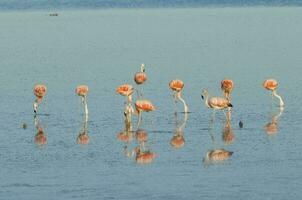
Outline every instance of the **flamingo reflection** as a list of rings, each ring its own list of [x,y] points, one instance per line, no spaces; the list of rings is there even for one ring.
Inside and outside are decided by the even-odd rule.
[[[142,129],[138,129],[136,132],[136,139],[138,144],[137,147],[136,147],[131,150],[129,150],[129,142],[124,148],[124,152],[127,157],[132,158],[130,157],[135,157],[135,159],[136,163],[141,164],[148,164],[152,163],[156,156],[156,154],[155,153],[151,151],[150,147],[148,147],[147,143],[148,139],[148,135],[146,131]]]
[[[213,131],[213,124],[214,123],[210,122],[210,127],[209,129],[213,147],[209,150],[207,151],[205,156],[203,159],[204,166],[206,167],[213,164],[217,164],[222,163],[227,160],[232,156],[233,152],[231,151],[226,150],[218,145],[216,143]],[[230,111],[228,111],[229,113],[227,114],[226,123],[223,129],[223,134],[222,139],[224,143],[225,144],[229,144],[233,141],[234,137],[234,135],[231,126],[231,115]]]
[[[281,115],[282,115],[283,111],[283,110],[284,109],[280,108],[278,113],[276,113],[272,116],[271,121],[266,124],[265,127],[265,132],[269,135],[275,135],[278,131],[278,120]]]
[[[40,122],[40,121],[36,115],[34,117],[34,123],[37,130],[37,132],[35,136],[34,140],[37,145],[43,145],[47,144],[47,138],[46,134],[45,134]]]
[[[156,154],[149,149],[151,148],[147,148],[147,144],[146,143],[148,139],[148,135],[146,131],[142,129],[140,129],[136,131],[136,137],[138,144],[138,145],[134,150],[136,155],[135,157],[136,163],[141,164],[151,164],[156,156]]]
[[[183,147],[185,143],[185,140],[183,130],[186,124],[188,117],[188,113],[184,113],[184,117],[183,121],[179,123],[177,120],[177,115],[175,115],[176,127],[172,138],[170,142],[171,146],[176,149],[178,149]]]
[[[85,145],[89,144],[90,140],[88,133],[88,119],[85,115],[83,125],[81,130],[77,138],[77,144]]]
[[[80,85],[79,87],[78,85],[75,91],[78,96],[80,96],[84,107],[84,116],[83,125],[81,130],[77,138],[77,143],[80,144],[85,145],[89,144],[90,141],[88,133],[88,112],[87,97],[89,89],[88,86],[84,85]]]
[[[223,128],[222,134],[223,133],[222,137],[224,144],[230,144],[232,143],[234,139],[234,135],[231,125],[231,111],[228,111],[227,114],[227,119],[225,123],[225,126]]]

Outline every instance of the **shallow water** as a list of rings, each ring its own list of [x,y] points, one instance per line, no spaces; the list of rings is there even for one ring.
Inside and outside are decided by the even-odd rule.
[[[206,9],[126,9],[83,11],[60,11],[58,17],[50,17],[46,11],[0,13],[0,56],[0,84],[2,95],[0,122],[0,166],[0,195],[1,199],[88,199],[193,199],[201,198],[212,199],[298,199],[302,197],[301,150],[301,110],[299,106],[302,57],[302,23],[302,8],[213,8]],[[122,83],[130,83],[134,85],[133,76],[142,62],[146,63],[148,81],[143,87],[143,95],[155,104],[157,111],[143,114],[142,128],[149,132],[146,147],[157,155],[150,165],[137,165],[134,158],[127,158],[123,152],[126,144],[116,139],[117,134],[123,130],[123,98],[115,93],[115,88]],[[223,112],[218,112],[213,126],[210,121],[212,112],[205,107],[200,97],[201,89],[206,87],[212,95],[221,95],[220,80],[227,77],[233,78],[235,85],[231,100],[233,105],[231,127],[235,138],[229,145],[222,141],[222,132],[226,122]],[[185,82],[184,97],[191,111],[183,131],[185,143],[181,149],[171,148],[170,141],[175,131],[175,119],[169,81],[179,77]],[[261,87],[263,80],[274,76],[280,83],[278,91],[284,99],[286,106],[278,121],[278,132],[268,136],[264,128],[278,113],[278,102],[271,106],[270,93]],[[47,138],[47,145],[37,145],[34,141],[36,133],[32,104],[34,100],[32,89],[35,83],[45,83],[48,88],[47,94],[40,108],[38,118]],[[90,89],[88,97],[89,114],[88,131],[90,141],[89,145],[78,145],[76,141],[83,124],[83,110],[80,100],[73,91],[78,84],[87,84]],[[208,150],[223,148],[235,153],[225,162],[206,165],[202,162]],[[138,145],[134,138],[127,148],[132,149]],[[237,124],[241,120],[244,126],[241,130]],[[22,123],[27,123],[27,129],[22,129]],[[178,120],[184,118],[183,114],[178,114]],[[136,116],[132,124],[136,128]],[[177,105],[180,112],[182,107]]]

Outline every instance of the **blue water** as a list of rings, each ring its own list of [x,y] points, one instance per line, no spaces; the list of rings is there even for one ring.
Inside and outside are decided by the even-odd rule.
[[[0,35],[0,87],[2,95],[0,107],[1,112],[0,119],[0,199],[200,199],[298,199],[302,198],[301,173],[302,161],[301,109],[300,104],[301,94],[302,39],[302,9],[294,8],[221,8],[185,9],[132,9],[60,11],[58,17],[51,17],[47,11],[0,13],[1,28]],[[133,76],[142,62],[146,63],[147,82],[143,87],[143,95],[155,104],[156,111],[144,114],[142,127],[148,134],[146,148],[158,156],[148,165],[138,165],[134,158],[125,156],[124,148],[131,149],[139,146],[135,138],[128,144],[117,140],[117,134],[124,130],[123,97],[114,93],[118,85],[126,82],[134,85]],[[216,96],[221,95],[220,80],[227,77],[233,79],[235,86],[231,97],[233,105],[231,127],[235,139],[229,145],[221,139],[226,122],[223,112],[217,112],[215,123],[211,125],[211,111],[205,107],[200,97],[201,90],[206,87],[210,94]],[[185,145],[179,149],[172,148],[170,142],[176,126],[169,81],[180,77],[185,83],[183,94],[191,112],[183,130]],[[263,79],[275,77],[280,83],[278,91],[285,101],[285,109],[277,120],[278,128],[275,134],[266,134],[264,126],[280,114],[276,100],[272,107],[270,93],[262,88]],[[47,144],[38,146],[35,142],[36,131],[32,106],[34,100],[33,87],[37,83],[47,84],[48,91],[39,109],[38,117],[47,139]],[[74,92],[76,85],[85,84],[89,85],[88,104],[89,112],[88,133],[91,142],[87,145],[78,145],[76,141],[83,124],[83,108],[79,98]],[[227,161],[204,166],[203,160],[208,151],[221,148],[234,152]],[[240,120],[245,124],[242,130],[237,126]],[[184,114],[178,114],[178,120],[182,119]],[[132,123],[135,130],[136,116]],[[27,129],[21,128],[25,122]],[[183,108],[178,104],[179,111]]]

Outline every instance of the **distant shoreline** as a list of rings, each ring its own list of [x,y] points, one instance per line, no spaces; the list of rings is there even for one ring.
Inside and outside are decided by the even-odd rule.
[[[141,9],[196,9],[209,9],[222,8],[220,9],[227,8],[225,9],[232,8],[301,8],[302,6],[302,1],[301,4],[289,5],[273,5],[275,4],[269,5],[237,5],[226,4],[216,5],[207,5],[185,6],[123,6],[109,7],[111,6],[105,7],[100,6],[98,7],[89,6],[77,7],[63,7],[65,6],[59,7],[39,7],[17,8],[4,8],[0,6],[0,12],[16,12],[21,11],[19,12],[25,11],[23,12],[32,11],[48,11],[50,12],[57,11],[88,10],[116,10],[120,9],[124,10]]]

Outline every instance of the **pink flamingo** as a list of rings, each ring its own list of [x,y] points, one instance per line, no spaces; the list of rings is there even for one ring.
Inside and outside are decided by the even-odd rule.
[[[131,123],[131,115],[133,112],[134,111],[132,105],[132,101],[133,87],[131,85],[127,84],[120,85],[122,86],[117,87],[116,92],[121,95],[127,97],[127,99],[125,103],[125,109],[124,113],[126,117],[126,120]]]
[[[278,86],[278,84],[277,80],[273,79],[268,79],[263,82],[263,87],[268,90],[271,90],[272,92],[272,96],[274,96],[278,98],[279,100],[280,107],[282,108],[284,107],[284,103],[282,97],[277,94],[276,90]]]
[[[138,86],[141,85],[147,80],[147,76],[145,72],[145,64],[141,64],[140,71],[136,73],[135,72],[134,79],[134,80]],[[140,92],[138,91],[137,90],[138,96],[139,99],[142,95],[141,90]]]
[[[87,99],[87,95],[89,90],[88,86],[84,85],[81,85],[77,87],[75,91],[77,95],[81,97],[82,102],[84,106],[85,117],[85,121],[88,121],[88,112]]]
[[[155,109],[154,105],[148,100],[137,100],[135,103],[136,110],[138,114],[138,123],[137,128],[139,128],[139,124],[140,125],[142,112],[147,112],[154,111]]]
[[[189,111],[188,107],[185,101],[182,97],[181,92],[184,86],[184,84],[182,80],[176,79],[171,81],[170,80],[169,87],[174,91],[173,98],[174,96],[174,101],[175,103],[177,98],[178,99],[183,103],[184,107],[184,113],[188,113]]]
[[[40,103],[41,103],[43,98],[46,94],[47,89],[45,85],[41,84],[38,84],[34,86],[34,93],[37,98],[36,99],[34,102],[33,107],[35,115],[37,112],[38,107]]]
[[[230,100],[230,96],[231,92],[233,89],[234,85],[232,80],[230,79],[225,79],[221,81],[221,88],[226,99],[227,98],[229,100]]]

